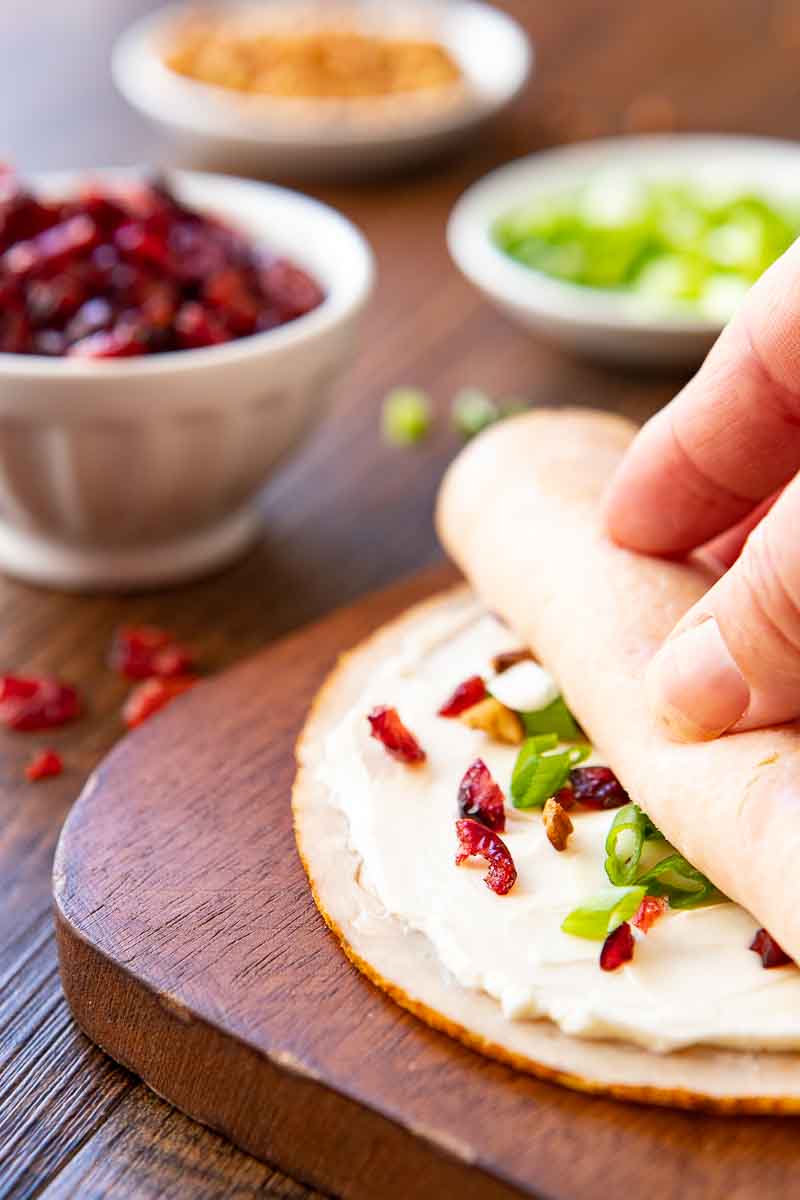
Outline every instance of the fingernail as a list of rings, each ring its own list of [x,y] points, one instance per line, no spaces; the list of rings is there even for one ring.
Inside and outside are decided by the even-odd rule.
[[[750,697],[749,687],[729,651],[715,619],[708,618],[665,642],[649,665],[646,680],[647,696],[652,710],[671,738],[681,741],[707,740],[718,736],[732,726],[746,710]]]

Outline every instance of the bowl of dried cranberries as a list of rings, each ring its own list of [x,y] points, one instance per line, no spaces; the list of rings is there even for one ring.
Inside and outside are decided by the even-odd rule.
[[[352,357],[359,315],[371,291],[372,255],[360,232],[338,212],[301,194],[254,181],[190,172],[171,172],[167,178],[114,168],[81,175],[51,174],[25,180],[0,169],[0,568],[32,581],[73,588],[120,589],[173,582],[213,569],[245,547],[259,532],[258,495],[271,469],[322,417],[329,388]]]

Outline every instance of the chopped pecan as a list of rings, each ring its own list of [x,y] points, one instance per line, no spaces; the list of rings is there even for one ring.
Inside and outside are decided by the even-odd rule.
[[[483,730],[494,740],[513,745],[521,744],[524,738],[524,728],[521,720],[517,714],[494,698],[489,697],[461,713],[459,719],[472,728]]]
[[[530,649],[522,648],[517,650],[500,653],[493,658],[492,664],[495,674],[500,674],[522,661],[539,661]]]
[[[546,833],[549,841],[556,851],[562,851],[566,848],[569,837],[573,830],[573,824],[568,814],[556,798],[551,796],[545,803],[542,815]]]

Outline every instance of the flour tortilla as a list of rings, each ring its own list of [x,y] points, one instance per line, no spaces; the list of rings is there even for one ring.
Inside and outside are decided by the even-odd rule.
[[[457,588],[410,610],[344,657],[317,696],[297,747],[299,769],[293,792],[293,806],[298,847],[320,912],[353,963],[398,1003],[428,1023],[489,1056],[540,1077],[582,1091],[607,1094],[623,1099],[690,1109],[699,1108],[727,1113],[800,1113],[800,1055],[785,1053],[742,1053],[700,1047],[663,1056],[621,1043],[583,1040],[564,1035],[551,1021],[509,1021],[497,1002],[482,992],[461,987],[443,968],[425,935],[407,931],[400,921],[386,915],[379,902],[360,882],[360,860],[348,846],[348,821],[317,777],[326,737],[344,717],[381,661],[395,653],[400,638],[463,603],[465,588]]]

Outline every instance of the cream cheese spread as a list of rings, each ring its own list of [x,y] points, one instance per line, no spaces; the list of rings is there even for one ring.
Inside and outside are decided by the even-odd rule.
[[[748,949],[758,922],[734,903],[668,913],[637,941],[634,960],[612,973],[598,968],[599,944],[565,934],[559,926],[567,913],[608,884],[603,867],[605,838],[614,813],[572,811],[574,831],[564,852],[556,852],[547,840],[540,813],[514,810],[508,789],[517,749],[490,740],[484,732],[435,714],[456,685],[472,674],[489,675],[492,656],[519,647],[519,639],[469,598],[442,617],[438,614],[399,641],[395,652],[373,674],[356,703],[328,737],[320,772],[334,802],[348,818],[350,844],[361,862],[360,879],[392,916],[428,937],[444,967],[459,985],[484,991],[499,1002],[508,1020],[549,1018],[565,1032],[578,1037],[625,1040],[662,1053],[701,1043],[740,1049],[800,1049],[800,971],[794,965],[765,971],[757,954]],[[481,756],[507,796],[505,840],[519,873],[511,893],[497,896],[483,882],[487,864],[478,858],[456,868],[456,795],[465,769]],[[427,752],[427,763],[412,768],[394,760],[370,734],[366,715],[375,704],[393,705]]]

